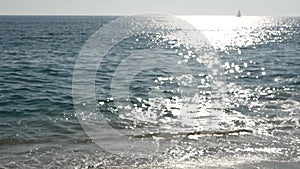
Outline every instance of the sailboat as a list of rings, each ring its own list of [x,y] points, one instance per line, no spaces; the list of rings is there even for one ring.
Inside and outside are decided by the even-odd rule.
[[[241,17],[241,11],[239,9],[238,12],[236,16],[237,17]]]

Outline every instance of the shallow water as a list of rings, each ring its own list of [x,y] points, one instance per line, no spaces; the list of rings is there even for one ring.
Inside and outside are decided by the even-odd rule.
[[[300,53],[300,17],[245,17],[237,18],[229,16],[180,16],[201,30],[213,47],[221,62],[226,77],[225,94],[222,108],[216,110],[210,103],[214,101],[210,91],[210,83],[206,76],[205,67],[195,66],[195,70],[201,74],[197,77],[201,83],[201,92],[193,101],[192,114],[178,116],[178,105],[186,103],[180,99],[182,93],[178,92],[178,85],[175,81],[176,77],[158,69],[145,70],[134,76],[129,86],[130,101],[123,98],[113,98],[119,105],[115,108],[111,100],[111,78],[116,70],[126,77],[130,75],[130,69],[117,69],[121,64],[126,67],[135,66],[132,61],[120,63],[120,59],[128,56],[131,51],[139,51],[135,59],[143,59],[156,49],[152,59],[178,55],[183,57],[190,54],[184,45],[179,47],[174,40],[160,41],[164,38],[157,35],[142,35],[126,39],[116,45],[103,60],[102,68],[97,71],[95,90],[99,109],[112,127],[128,135],[138,135],[137,138],[152,139],[147,134],[157,132],[168,141],[174,137],[170,133],[177,135],[176,144],[148,158],[135,158],[116,155],[105,151],[105,147],[100,147],[84,132],[73,107],[72,86],[72,77],[76,60],[82,47],[92,34],[105,24],[118,17],[100,17],[0,16],[0,52],[1,58],[0,75],[0,168],[72,168],[131,167],[150,168],[155,166],[165,168],[299,168],[300,127],[300,99],[299,95]],[[181,77],[180,82],[188,82],[192,79],[188,75]],[[112,138],[105,141],[113,143],[118,141]],[[251,130],[251,132],[235,132],[240,130]],[[190,88],[186,85],[186,92]],[[165,97],[160,98],[162,92]],[[186,136],[181,138],[181,133]]]

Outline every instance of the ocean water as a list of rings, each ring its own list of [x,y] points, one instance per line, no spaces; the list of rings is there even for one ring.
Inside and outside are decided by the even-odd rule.
[[[185,59],[193,58],[194,51],[183,44],[179,44],[176,37],[164,37],[159,34],[143,34],[125,39],[116,44],[102,61],[95,77],[95,91],[98,113],[103,114],[105,119],[112,128],[128,136],[134,141],[142,141],[146,146],[133,151],[151,151],[144,148],[151,147],[153,139],[159,148],[162,144],[165,149],[152,153],[146,157],[134,158],[130,156],[117,154],[101,144],[114,145],[122,152],[121,145],[114,138],[106,137],[96,141],[83,127],[82,120],[89,117],[88,111],[79,116],[74,108],[72,87],[74,70],[79,55],[87,41],[98,29],[120,17],[99,16],[0,16],[0,23],[0,168],[156,168],[287,168],[291,169],[300,168],[300,56],[300,17],[253,17],[249,16],[238,18],[231,16],[178,16],[201,30],[217,56],[224,74],[223,84],[222,107],[216,108],[212,104],[217,98],[212,97],[213,93],[205,66],[191,64],[193,71],[198,72],[197,78],[201,85],[197,86],[201,90],[191,103],[182,101],[183,94],[178,88],[183,86],[185,97],[194,96],[194,88],[187,85],[191,80],[193,75],[182,71],[182,76],[175,77],[160,69],[146,69],[133,76],[128,85],[124,87],[122,78],[132,76],[132,70],[136,70],[137,63],[163,58],[157,64],[170,58],[170,64],[176,55]],[[129,92],[129,100],[113,97],[125,94],[121,90],[111,93],[118,89],[127,87]],[[134,51],[138,51],[133,61],[120,62]],[[185,104],[189,106],[182,116],[180,106]],[[162,19],[153,23],[159,25],[168,22]],[[165,142],[173,144],[166,148]],[[84,106],[85,100],[80,103]]]

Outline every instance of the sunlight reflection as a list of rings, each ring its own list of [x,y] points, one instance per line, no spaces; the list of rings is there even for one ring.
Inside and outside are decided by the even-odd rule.
[[[253,31],[267,23],[265,21],[267,17],[253,16],[240,17],[230,16],[195,16],[191,15],[189,16],[180,16],[178,17],[187,21],[202,31],[206,36],[213,46],[222,50],[224,50],[226,46],[238,46],[236,47],[249,46],[253,45],[260,41],[253,37],[259,36],[251,34],[256,31]]]

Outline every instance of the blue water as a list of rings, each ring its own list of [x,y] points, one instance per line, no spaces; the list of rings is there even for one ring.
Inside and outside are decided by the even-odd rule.
[[[141,107],[140,98],[148,100],[145,112],[159,112],[165,109],[169,112],[144,121],[132,123],[133,107],[129,108],[124,105],[117,111],[109,101],[110,93],[109,83],[111,82],[112,71],[118,67],[119,58],[125,57],[130,50],[147,51],[145,45],[150,41],[152,46],[164,46],[151,38],[135,37],[127,39],[117,45],[105,59],[102,64],[103,69],[98,70],[96,78],[96,93],[100,108],[113,128],[127,128],[140,129],[147,133],[157,120],[165,125],[161,126],[166,133],[171,127],[179,132],[188,132],[201,131],[205,134],[198,134],[188,137],[169,150],[150,159],[124,157],[105,151],[105,147],[99,147],[84,131],[78,119],[73,106],[72,81],[75,63],[84,44],[100,27],[119,17],[101,16],[0,16],[0,141],[0,168],[98,168],[111,166],[129,168],[133,167],[190,168],[299,168],[300,164],[300,56],[300,17],[251,17],[233,18],[229,16],[194,16],[187,19],[204,33],[220,58],[226,77],[226,88],[225,105],[208,123],[205,115],[189,119],[182,130],[175,119],[176,108],[164,109],[162,105],[166,100],[151,100],[152,95],[148,93],[150,88],[156,86],[158,81],[167,98],[180,95],[172,90],[178,87],[166,72],[154,69],[141,72],[133,79],[130,86],[131,96],[131,103]],[[160,55],[170,54],[168,49],[161,49]],[[236,133],[231,131],[251,130],[251,133]],[[205,105],[210,99],[200,101],[199,105]],[[117,114],[128,110],[127,114],[123,115]]]

